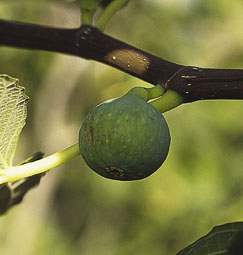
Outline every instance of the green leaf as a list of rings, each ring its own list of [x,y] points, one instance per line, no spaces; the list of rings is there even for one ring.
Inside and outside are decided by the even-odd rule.
[[[10,77],[6,75],[0,75],[0,169],[6,169],[12,165],[12,161],[14,156],[20,134],[24,126],[27,115],[27,101],[28,97],[24,93],[24,88],[17,85],[19,80]]]
[[[9,209],[18,204],[21,203],[24,197],[29,191],[30,190],[39,184],[41,179],[45,174],[46,173],[42,173],[37,175],[26,178],[13,183],[9,183],[0,185],[0,215],[6,213]]]
[[[176,254],[179,255],[243,255],[243,222],[235,222],[233,223],[229,223],[222,225],[214,227],[209,233],[190,245],[186,248]]]
[[[36,161],[37,160],[42,159],[44,155],[44,153],[39,151],[35,153],[28,158],[19,163],[18,165],[21,165]]]
[[[36,175],[25,178],[12,183],[8,183],[0,185],[0,215],[6,213],[9,209],[18,204],[21,203],[24,197],[29,191],[30,190],[39,184],[41,179],[46,173],[42,173],[37,175]],[[20,165],[29,163],[43,158],[44,154],[44,153],[40,152],[36,152],[31,156],[27,159],[20,163],[22,164]]]

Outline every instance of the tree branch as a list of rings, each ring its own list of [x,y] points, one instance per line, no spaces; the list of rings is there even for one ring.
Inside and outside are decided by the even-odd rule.
[[[159,81],[166,80],[178,70],[182,67],[182,66],[166,61],[118,40],[106,35],[94,27],[88,25],[84,25],[76,29],[65,29],[49,27],[25,23],[4,21],[5,20],[0,20],[0,45],[11,46],[31,49],[35,49],[63,53],[81,57],[87,59],[95,60],[107,64],[156,85]]]
[[[88,25],[84,25],[79,28],[73,29],[66,29],[42,26],[32,24],[0,20],[0,45],[63,53],[97,61],[114,67],[150,83],[155,85],[159,83],[163,85],[166,89],[173,89],[186,98],[186,102],[191,102],[204,99],[243,99],[243,70],[239,69],[210,69],[178,65],[155,56],[109,36],[103,33],[94,27]]]
[[[166,82],[165,87],[166,89],[170,89],[176,91],[186,99],[186,102],[191,102],[199,100],[212,99],[243,99],[243,69],[215,69],[203,68],[188,66],[182,68],[178,71]]]

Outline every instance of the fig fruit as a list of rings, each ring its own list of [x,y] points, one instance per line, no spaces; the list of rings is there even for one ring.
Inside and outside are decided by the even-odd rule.
[[[165,120],[161,113],[154,107],[142,99],[137,96],[128,94],[119,98],[109,100],[95,107],[85,118],[82,124],[79,135],[79,143],[80,153],[89,167],[102,176],[111,179],[126,181],[142,179],[154,173],[162,164],[165,160],[169,151],[170,139],[169,129]]]

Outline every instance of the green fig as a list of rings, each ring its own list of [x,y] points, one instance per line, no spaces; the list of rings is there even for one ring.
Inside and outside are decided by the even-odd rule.
[[[143,179],[155,172],[162,164],[165,160],[169,151],[170,141],[169,129],[165,120],[161,113],[153,106],[137,96],[127,94],[125,96],[107,101],[95,107],[85,118],[82,124],[79,134],[79,144],[80,152],[87,165],[97,173],[106,178],[124,181]]]

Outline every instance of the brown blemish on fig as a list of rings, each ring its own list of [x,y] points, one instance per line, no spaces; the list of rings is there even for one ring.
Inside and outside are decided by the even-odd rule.
[[[110,174],[117,178],[123,178],[124,176],[125,175],[123,170],[117,167],[111,166],[110,167],[106,167],[105,170]]]

